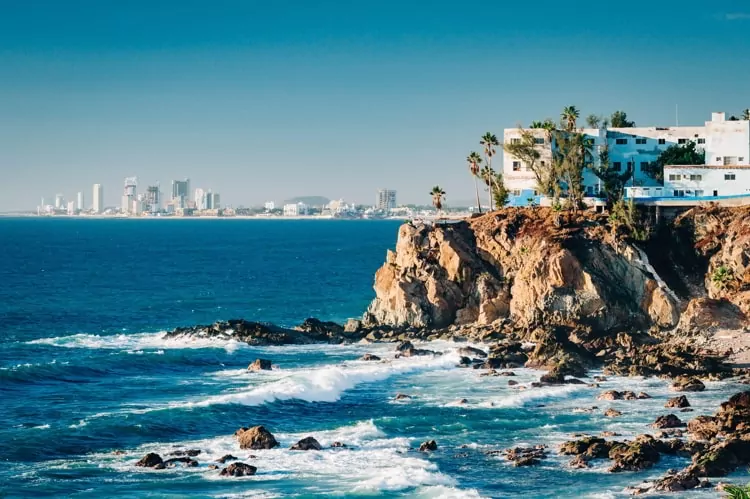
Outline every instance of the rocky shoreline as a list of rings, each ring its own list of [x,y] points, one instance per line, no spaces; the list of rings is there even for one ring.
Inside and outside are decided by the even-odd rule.
[[[697,207],[654,233],[649,240],[637,242],[618,232],[600,214],[583,214],[561,226],[555,214],[545,209],[507,209],[465,221],[445,225],[403,224],[394,250],[374,278],[376,297],[361,320],[351,320],[343,325],[311,318],[293,329],[238,319],[166,332],[165,338],[193,337],[240,341],[254,346],[326,343],[399,342],[396,355],[406,357],[436,354],[411,342],[441,340],[480,344],[485,349],[462,347],[459,367],[483,369],[485,375],[499,375],[498,370],[528,367],[548,371],[531,387],[576,383],[597,387],[597,380],[585,380],[589,369],[601,367],[606,376],[658,376],[672,379],[675,392],[702,391],[704,380],[734,379],[747,384],[749,371],[726,362],[738,346],[726,347],[714,338],[716,331],[731,329],[745,335],[750,328],[750,210]],[[591,459],[611,459],[610,472],[637,471],[649,468],[664,454],[690,456],[692,464],[636,491],[679,491],[706,485],[706,477],[721,477],[750,461],[750,392],[742,391],[724,403],[713,417],[703,416],[684,422],[676,414],[665,414],[652,424],[659,438],[646,434],[624,442],[591,436],[564,444],[559,453],[573,456],[572,467],[586,467]],[[505,455],[518,466],[536,465],[550,451],[539,448],[505,450]],[[689,400],[683,396],[668,400],[665,407],[689,411]],[[223,475],[254,474],[244,467],[224,468]],[[603,397],[638,399],[641,394],[604,393]],[[314,439],[301,447],[317,450]],[[604,415],[618,417],[617,410]]]

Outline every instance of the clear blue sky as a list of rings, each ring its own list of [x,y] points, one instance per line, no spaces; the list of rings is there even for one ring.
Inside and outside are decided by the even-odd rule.
[[[91,184],[104,183],[106,205],[118,204],[123,177],[136,174],[143,185],[160,180],[166,192],[172,178],[190,177],[193,185],[221,192],[223,204],[248,205],[300,195],[317,195],[371,203],[379,186],[398,189],[400,202],[429,202],[428,191],[437,182],[447,191],[448,200],[471,200],[473,189],[463,158],[478,145],[479,134],[546,117],[557,118],[563,105],[577,105],[584,115],[623,109],[640,125],[673,124],[677,103],[682,124],[701,124],[715,109],[735,113],[750,105],[750,0],[723,0],[718,2],[634,0],[626,3],[442,1],[202,1],[0,0],[0,200],[0,210],[31,208],[60,191],[70,199],[80,189],[91,202]]]

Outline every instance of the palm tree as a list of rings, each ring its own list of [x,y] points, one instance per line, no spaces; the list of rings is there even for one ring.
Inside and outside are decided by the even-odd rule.
[[[495,180],[496,176],[495,172],[490,166],[486,166],[481,170],[480,177],[488,187],[489,210],[492,211],[493,209],[493,184]]]
[[[443,204],[442,206],[443,199],[445,195],[445,192],[439,185],[434,186],[430,192],[432,199],[432,203],[436,210],[441,211]]]
[[[480,200],[477,179],[479,175],[480,171],[480,165],[483,161],[477,152],[472,151],[467,157],[466,160],[469,166],[470,171],[474,179],[477,200],[477,204],[480,215],[482,213]]]
[[[600,125],[602,120],[599,116],[592,114],[591,114],[587,116],[586,121],[587,125],[589,128],[598,129]]]
[[[750,120],[750,108],[748,108],[744,110],[742,114],[742,120]]]
[[[732,499],[750,499],[750,485],[743,486],[727,485],[723,487],[723,491],[727,493],[727,498]]]
[[[480,145],[484,146],[484,152],[487,168],[492,169],[492,158],[496,151],[495,147],[500,145],[497,138],[494,134],[487,132],[480,138]],[[492,203],[492,186],[495,180],[494,176],[489,178],[490,194],[490,212],[493,208]]]
[[[572,132],[577,128],[577,120],[580,114],[579,110],[574,106],[567,106],[562,110],[561,117],[562,123],[565,127],[567,131]]]

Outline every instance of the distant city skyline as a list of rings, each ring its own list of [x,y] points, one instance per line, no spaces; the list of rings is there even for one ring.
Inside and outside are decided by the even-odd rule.
[[[119,4],[80,0],[39,0],[4,4],[0,25],[0,168],[7,174],[0,186],[0,211],[32,210],[42,196],[49,199],[62,192],[72,202],[79,191],[90,206],[93,183],[103,184],[105,205],[118,207],[123,177],[135,175],[146,185],[190,177],[192,186],[220,192],[222,204],[251,206],[298,196],[348,197],[347,201],[372,205],[374,192],[383,185],[399,192],[399,203],[429,204],[428,190],[437,183],[447,191],[447,203],[475,197],[464,159],[487,130],[501,136],[503,129],[549,117],[557,120],[563,106],[576,105],[584,116],[624,110],[639,126],[676,124],[678,104],[680,125],[702,125],[711,111],[739,114],[750,102],[750,3],[739,0],[710,4],[694,2],[634,2],[577,9],[563,3],[541,0],[531,8],[524,4],[464,2],[359,2],[347,5],[298,1],[282,3],[135,0]]]

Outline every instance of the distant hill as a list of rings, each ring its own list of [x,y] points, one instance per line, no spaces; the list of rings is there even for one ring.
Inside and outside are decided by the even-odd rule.
[[[290,204],[303,203],[309,206],[323,206],[327,205],[331,201],[327,198],[322,196],[299,196],[284,201],[284,204]]]

